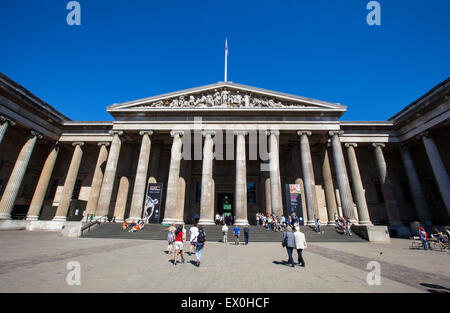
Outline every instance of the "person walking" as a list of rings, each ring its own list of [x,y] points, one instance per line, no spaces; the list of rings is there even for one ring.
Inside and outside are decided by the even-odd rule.
[[[249,224],[247,224],[244,228],[244,235],[245,241],[245,245],[248,245],[249,237],[250,227],[249,229]]]
[[[180,253],[182,261],[183,264],[185,261],[183,251],[183,226],[181,225],[179,225],[175,233],[175,246],[174,261],[173,263],[175,267],[177,263],[177,255]]]
[[[223,238],[223,243],[227,243],[227,238],[228,228],[225,222],[223,222],[222,232]]]
[[[289,226],[283,236],[283,239],[282,243],[283,247],[286,247],[288,255],[289,258],[288,263],[290,263],[293,268],[295,265],[294,261],[292,256],[293,250],[296,246],[295,243],[295,238],[293,233],[292,232],[292,227]]]
[[[190,243],[189,255],[193,254],[192,253],[192,250],[194,250],[194,254],[196,252],[197,238],[199,231],[199,227],[198,229],[197,224],[194,224],[190,229],[189,231]]]
[[[215,222],[216,226],[218,226],[220,222],[220,216],[218,212],[215,217]]]
[[[294,236],[296,249],[298,254],[298,262],[300,266],[305,267],[305,263],[303,258],[302,255],[303,250],[306,249],[307,246],[305,237],[304,233],[300,232],[300,230],[298,226],[296,226],[295,229]]]
[[[172,249],[175,239],[175,225],[173,222],[170,227],[165,229],[167,232],[168,230],[168,244],[167,248],[165,252],[168,254],[170,254],[172,253]]]
[[[206,237],[206,235],[204,231],[202,226],[200,226],[197,238],[197,247],[196,251],[197,267],[201,266],[200,265],[200,262],[201,254],[205,245]]]
[[[236,225],[234,228],[235,244],[235,245],[239,245],[239,238],[240,230],[238,226]]]

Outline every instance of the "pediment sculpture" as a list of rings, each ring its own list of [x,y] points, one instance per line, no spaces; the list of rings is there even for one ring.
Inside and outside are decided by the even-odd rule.
[[[231,91],[227,89],[223,89],[195,94],[178,96],[140,105],[139,108],[222,108],[272,108],[297,107],[306,108],[307,106],[301,103],[282,101],[273,97],[263,95],[253,94],[237,91]]]

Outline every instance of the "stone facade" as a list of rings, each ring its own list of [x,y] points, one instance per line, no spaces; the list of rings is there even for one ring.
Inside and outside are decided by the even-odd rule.
[[[164,184],[161,218],[164,222],[191,223],[195,214],[199,214],[201,223],[210,225],[225,196],[230,200],[237,224],[255,223],[256,212],[272,212],[278,215],[287,214],[285,184],[301,184],[302,209],[305,222],[311,224],[316,215],[322,223],[332,224],[335,213],[362,225],[385,225],[401,234],[408,231],[409,224],[416,221],[429,225],[448,225],[450,213],[450,189],[449,180],[450,158],[449,102],[450,80],[445,80],[386,122],[339,121],[347,106],[225,82],[110,106],[106,109],[115,119],[111,122],[78,122],[72,121],[7,77],[0,74],[0,219],[52,220],[56,222],[82,220],[88,213],[98,218],[114,217],[118,221],[129,218],[141,218],[147,182],[160,182]]]

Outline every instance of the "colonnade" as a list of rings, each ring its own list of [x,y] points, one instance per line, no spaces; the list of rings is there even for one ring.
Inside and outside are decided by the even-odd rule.
[[[331,223],[338,211],[329,158],[333,158],[334,170],[344,217],[362,225],[371,225],[370,217],[357,159],[356,151],[357,143],[341,143],[342,131],[330,131],[328,135],[332,156],[329,155],[327,147],[322,151],[323,163],[321,164],[328,218]],[[100,219],[108,215],[116,176],[123,135],[123,131],[111,131],[112,138],[111,142],[98,142],[99,150],[86,210],[86,214],[92,214]],[[165,206],[164,223],[182,223],[184,205],[180,205],[179,194],[184,196],[184,191],[180,189],[180,168],[183,145],[183,131],[171,131],[172,145]],[[35,145],[42,136],[35,131],[31,131],[18,156],[0,202],[0,219],[9,219]],[[214,190],[213,169],[215,131],[204,131],[201,189],[200,224],[214,224]],[[142,214],[146,187],[149,180],[148,174],[151,152],[153,130],[143,130],[138,133],[142,138],[129,215],[130,219],[140,218]],[[272,213],[279,216],[283,214],[282,192],[280,176],[279,152],[279,139],[280,135],[278,131],[268,131],[269,163],[270,173],[265,182],[266,190],[266,204]],[[248,223],[247,208],[246,131],[235,131],[236,145],[235,224],[244,225]],[[301,130],[297,132],[300,150],[300,157],[306,201],[307,224],[314,224],[314,216],[318,216],[318,208],[312,159],[309,140],[313,132]],[[392,190],[392,180],[387,169],[383,151],[385,144],[373,142],[372,146],[378,177],[380,181],[390,226],[401,230],[402,226],[399,207]],[[61,197],[54,219],[56,221],[66,221],[71,199],[83,155],[84,142],[73,142],[74,150],[67,173]],[[407,145],[400,143],[399,148],[406,172],[411,193],[419,218],[423,223],[430,224],[431,219],[417,173]],[[39,215],[58,156],[59,144],[55,143],[51,148],[43,167],[28,211],[27,220],[38,220]],[[422,140],[447,210],[450,216],[450,187],[449,178],[433,138],[428,132],[418,137]],[[0,144],[11,120],[1,119],[0,132]],[[113,213],[117,221],[122,221],[125,217],[125,210]],[[343,145],[345,147],[348,163],[348,172],[344,157]],[[350,189],[349,174],[351,179],[352,189]]]

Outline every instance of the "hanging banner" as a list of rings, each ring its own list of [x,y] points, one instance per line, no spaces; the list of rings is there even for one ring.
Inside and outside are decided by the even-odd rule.
[[[297,217],[301,217],[303,221],[303,214],[301,196],[301,186],[298,184],[286,184],[286,189],[287,211],[290,216],[293,213],[295,213]]]
[[[144,221],[147,223],[160,224],[160,212],[162,193],[163,187],[163,183],[149,183],[148,186],[146,198],[144,208]]]

